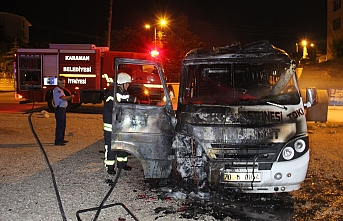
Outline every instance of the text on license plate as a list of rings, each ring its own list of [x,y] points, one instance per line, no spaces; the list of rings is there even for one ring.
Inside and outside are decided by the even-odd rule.
[[[258,172],[254,173],[224,173],[223,176],[223,180],[226,181],[261,181],[261,173],[257,173]]]

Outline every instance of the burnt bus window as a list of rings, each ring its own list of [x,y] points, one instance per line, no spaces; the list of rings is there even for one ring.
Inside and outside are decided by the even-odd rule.
[[[20,89],[24,90],[41,88],[42,87],[41,76],[41,57],[38,55],[31,56],[23,55],[19,58],[19,67],[20,71],[19,75],[20,81]]]
[[[282,78],[282,82],[285,82],[281,91],[272,91],[274,85],[279,81],[280,77],[285,71],[287,67],[279,64],[268,63],[266,64],[242,64],[196,65],[191,65],[187,68],[187,72],[185,81],[186,85],[184,93],[184,102],[198,104],[233,104],[242,105],[252,103],[264,103],[267,101],[281,102],[287,104],[297,104],[300,100],[300,99],[296,82],[296,78],[286,79]]]

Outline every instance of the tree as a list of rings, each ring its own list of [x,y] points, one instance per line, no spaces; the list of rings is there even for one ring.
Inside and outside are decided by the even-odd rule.
[[[205,46],[205,43],[199,41],[197,36],[190,31],[189,30],[188,19],[185,14],[181,13],[182,14],[173,21],[173,25],[170,29],[166,30],[164,46],[163,47],[164,51],[163,55],[164,55],[167,62],[165,62],[165,72],[168,81],[179,81],[179,74],[181,70],[182,59],[183,59],[187,52],[193,49],[203,47]]]
[[[17,45],[16,41],[13,45],[13,48],[11,48],[11,43],[9,38],[5,36],[5,33],[3,32],[3,28],[4,27],[0,26],[0,77],[10,78],[13,77],[14,69],[13,71],[14,67],[13,64],[15,60],[15,56],[17,49]]]
[[[8,37],[6,37],[4,32],[3,30],[3,26],[0,25],[0,55],[2,55],[10,50],[10,45],[11,45]]]
[[[175,82],[179,81],[179,76],[181,68],[181,64],[182,60],[188,51],[195,48],[203,47],[206,45],[202,42],[199,42],[198,38],[196,35],[189,31],[188,18],[182,13],[171,23],[173,23],[171,27],[164,27],[162,33],[159,31],[158,42],[158,46],[157,50],[159,50],[160,54],[158,58],[162,63],[167,80]],[[146,53],[153,49],[150,47],[153,46],[153,39],[149,38],[143,33],[127,27],[122,30],[112,30],[111,41],[111,50],[135,52],[141,52]]]
[[[144,38],[142,34],[137,31],[127,27],[122,30],[114,30],[112,31],[111,44],[111,50],[121,51],[136,52],[142,52],[145,50],[144,47]]]
[[[14,66],[13,66],[15,59],[15,55],[17,50],[18,49],[14,47],[9,51],[5,53],[0,56],[0,69],[1,77],[8,78],[12,78],[13,76],[14,70]]]

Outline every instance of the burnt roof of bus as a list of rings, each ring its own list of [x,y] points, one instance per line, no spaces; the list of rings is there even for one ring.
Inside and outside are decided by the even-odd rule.
[[[219,47],[215,47],[212,49],[200,48],[192,50],[185,55],[184,62],[191,62],[202,63],[202,61],[215,60],[219,61],[223,59],[223,60],[231,62],[248,62],[248,60],[255,61],[259,60],[262,61],[270,60],[284,62],[288,63],[292,60],[287,53],[283,50],[273,46],[268,40],[259,41],[244,45],[240,45],[240,43],[236,42],[229,46]]]

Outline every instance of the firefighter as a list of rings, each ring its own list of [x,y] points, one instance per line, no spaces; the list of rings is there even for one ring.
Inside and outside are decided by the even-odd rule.
[[[105,152],[105,161],[104,161],[107,173],[112,175],[116,175],[115,166],[115,160],[117,160],[117,167],[126,170],[131,170],[132,167],[127,165],[128,158],[128,154],[123,151],[111,151],[111,144],[112,122],[112,115],[114,95],[114,89],[111,89],[105,96],[105,100],[103,114],[104,130]],[[117,102],[130,102],[130,96],[127,90],[128,86],[131,81],[131,77],[126,73],[119,73],[117,81],[118,86],[117,89]]]

